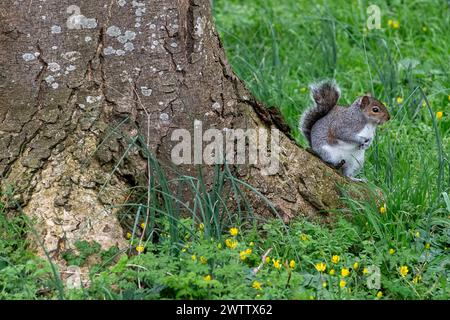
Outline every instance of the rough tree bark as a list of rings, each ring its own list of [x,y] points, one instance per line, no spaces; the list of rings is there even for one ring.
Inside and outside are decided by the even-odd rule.
[[[131,184],[146,181],[145,164],[137,155],[129,159],[110,177],[115,165],[127,146],[119,137],[104,141],[109,129],[127,117],[131,120],[122,128],[132,136],[136,126],[144,132],[149,128],[148,144],[162,164],[170,164],[170,152],[175,143],[170,140],[172,129],[181,128],[192,130],[194,119],[203,120],[203,128],[277,128],[281,129],[281,170],[275,175],[266,175],[259,165],[238,166],[236,171],[240,178],[253,185],[272,202],[286,220],[298,215],[310,216],[341,206],[338,185],[346,185],[348,181],[294,142],[276,112],[269,111],[255,100],[233,73],[227,61],[212,19],[209,0],[155,0],[149,1],[115,0],[84,1],[78,0],[2,0],[0,6],[0,182],[2,189],[13,188],[15,200],[20,203],[25,213],[39,222],[36,226],[48,251],[54,254],[71,247],[76,239],[96,240],[105,248],[115,245],[125,246],[124,235],[111,207],[126,201],[126,190]],[[271,214],[266,206],[253,196],[255,208],[259,214]],[[194,167],[184,166],[179,169],[186,174],[195,175]],[[107,181],[107,189],[99,192]]]

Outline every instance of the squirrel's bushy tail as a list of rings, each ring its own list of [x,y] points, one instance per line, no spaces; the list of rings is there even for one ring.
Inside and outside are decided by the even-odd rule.
[[[301,119],[300,124],[300,128],[306,138],[311,146],[311,132],[312,128],[317,121],[323,117],[336,106],[338,100],[340,96],[340,90],[338,86],[334,80],[327,80],[318,84],[314,84],[310,86],[311,96],[314,102],[314,105],[304,113]]]

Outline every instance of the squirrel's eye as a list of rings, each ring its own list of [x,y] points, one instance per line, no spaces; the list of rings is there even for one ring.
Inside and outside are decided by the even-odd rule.
[[[378,113],[379,112],[379,108],[375,107],[371,110],[375,113]]]

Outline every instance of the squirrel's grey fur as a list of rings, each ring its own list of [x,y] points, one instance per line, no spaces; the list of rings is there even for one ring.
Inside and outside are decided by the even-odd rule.
[[[365,149],[369,147],[374,137],[377,125],[381,124],[389,120],[389,114],[385,106],[377,100],[369,96],[359,97],[350,107],[343,107],[336,105],[340,95],[340,90],[334,81],[327,80],[317,85],[311,86],[311,96],[315,105],[305,112],[301,120],[300,126],[312,149],[321,159],[334,166],[342,166],[344,175],[351,177],[361,168],[364,162]]]
[[[340,96],[340,90],[336,83],[332,80],[327,80],[315,85],[310,85],[311,97],[315,104],[315,105],[304,113],[301,122],[301,129],[304,135],[307,139],[311,146],[311,131],[314,124],[320,119],[327,115],[329,111],[335,107]]]

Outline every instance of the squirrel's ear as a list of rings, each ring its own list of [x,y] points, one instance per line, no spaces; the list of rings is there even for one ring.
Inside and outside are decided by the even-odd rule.
[[[370,101],[369,96],[366,95],[362,97],[361,100],[360,106],[361,108],[365,108],[368,104],[369,106]]]

